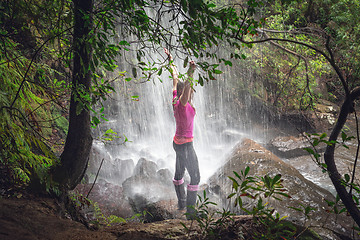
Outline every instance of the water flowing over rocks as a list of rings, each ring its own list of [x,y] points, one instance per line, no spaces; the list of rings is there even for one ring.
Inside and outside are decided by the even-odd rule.
[[[223,207],[228,205],[227,197],[232,191],[232,183],[228,176],[234,176],[233,171],[240,172],[248,166],[250,167],[250,175],[259,176],[263,176],[267,174],[272,177],[277,174],[281,174],[283,180],[283,184],[291,198],[281,201],[273,200],[269,200],[270,206],[274,208],[283,215],[289,216],[289,220],[293,221],[300,224],[304,221],[304,215],[300,212],[288,208],[293,207],[299,208],[301,203],[305,206],[309,205],[317,210],[312,215],[312,217],[308,223],[313,226],[322,226],[326,222],[326,228],[331,229],[346,235],[351,228],[353,223],[351,218],[344,215],[337,216],[327,213],[328,207],[324,199],[330,200],[334,201],[334,196],[329,192],[318,186],[306,179],[292,166],[284,162],[278,157],[257,143],[249,139],[245,139],[236,146],[227,162],[209,179],[209,191],[222,200]],[[331,235],[331,233],[322,230],[320,232],[324,234]],[[233,210],[241,214],[240,211],[230,205]]]

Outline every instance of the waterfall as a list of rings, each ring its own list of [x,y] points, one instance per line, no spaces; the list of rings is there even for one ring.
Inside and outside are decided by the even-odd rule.
[[[133,80],[128,82],[123,80],[115,83],[116,92],[106,101],[106,116],[109,121],[103,122],[95,135],[100,135],[110,128],[117,132],[120,136],[124,135],[129,141],[124,144],[118,141],[105,144],[105,149],[112,159],[131,159],[136,163],[141,157],[156,162],[160,168],[169,168],[173,173],[175,165],[175,152],[172,146],[172,140],[175,133],[175,121],[171,104],[172,96],[172,80],[169,73],[164,71],[160,77],[161,81],[157,78],[149,81],[141,82]],[[195,86],[195,92],[193,101],[196,112],[194,123],[194,147],[198,157],[202,184],[220,167],[227,155],[234,146],[238,142],[245,136],[251,135],[255,139],[253,130],[243,120],[247,118],[247,113],[240,109],[236,97],[236,91],[231,90],[235,82],[251,78],[252,70],[248,68],[239,70],[237,75],[233,68],[222,68],[224,73],[218,76],[217,80],[213,80],[200,85]],[[175,63],[178,67],[180,73],[186,73],[181,60],[175,58]],[[195,79],[198,75],[198,69],[194,75]],[[139,96],[134,100],[131,96]]]
[[[175,133],[175,122],[171,103],[172,97],[172,81],[168,72],[164,71],[161,76],[153,78],[149,81],[142,82],[138,80],[126,81],[122,79],[114,83],[115,93],[104,103],[106,107],[105,112],[108,121],[104,122],[94,132],[94,136],[100,136],[108,129],[112,129],[121,136],[125,136],[129,141],[124,144],[118,141],[102,144],[96,141],[94,145],[112,159],[131,159],[136,163],[141,157],[156,162],[159,167],[167,168],[174,172],[175,164],[175,152],[172,146],[172,140]],[[196,114],[194,122],[194,147],[198,157],[201,177],[201,184],[205,182],[221,165],[232,147],[246,135],[250,135],[252,139],[262,138],[261,133],[258,137],[254,130],[250,127],[248,113],[244,110],[250,101],[241,102],[243,98],[238,98],[237,85],[246,85],[253,77],[253,69],[245,64],[234,64],[235,67],[218,67],[225,73],[217,75],[217,80],[205,82],[203,87],[199,85],[195,87],[196,92],[194,96],[193,103],[196,109]],[[137,57],[132,55],[131,51],[124,51],[125,55],[118,61],[118,65],[122,67],[121,71],[133,72],[130,66]],[[148,62],[166,62],[165,54],[159,55],[158,51],[147,52]],[[176,57],[179,53],[172,52],[176,64],[181,74],[187,72],[183,67],[184,56]],[[162,20],[168,24],[165,14]],[[198,69],[193,76],[198,77],[199,71]],[[135,100],[130,96],[138,96]],[[173,31],[178,27],[174,24]],[[198,59],[193,59],[196,63]],[[239,62],[244,60],[235,60]]]

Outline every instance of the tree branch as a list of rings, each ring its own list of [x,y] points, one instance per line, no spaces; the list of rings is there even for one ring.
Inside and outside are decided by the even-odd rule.
[[[353,106],[354,100],[360,97],[360,86],[351,92],[349,96],[345,100],[341,108],[339,116],[335,126],[329,137],[329,141],[334,143],[330,145],[327,145],[326,150],[324,154],[324,158],[330,178],[338,194],[344,205],[358,226],[360,226],[360,211],[355,203],[352,198],[352,194],[348,193],[344,185],[343,184],[341,176],[338,171],[335,162],[334,157],[334,153],[336,144],[335,143],[342,129],[346,122],[348,114],[353,112]]]

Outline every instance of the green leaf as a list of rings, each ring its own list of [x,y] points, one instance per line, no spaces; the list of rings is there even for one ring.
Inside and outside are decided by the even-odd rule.
[[[341,135],[343,143],[345,140],[346,142],[347,137],[346,133],[343,131],[342,131]]]
[[[204,84],[204,81],[201,75],[199,73],[199,80],[198,81],[201,86],[205,85]]]
[[[236,193],[232,193],[227,197],[228,199],[231,198],[235,195],[236,195]]]
[[[303,149],[305,150],[309,153],[313,155],[314,154],[314,150],[311,148],[307,148],[309,147]]]
[[[232,62],[230,61],[225,60],[225,62],[224,60],[225,65],[232,66]]]
[[[274,178],[273,180],[273,184],[277,183],[281,178],[281,174],[277,174]]]
[[[250,167],[248,165],[245,170],[244,176],[247,176],[250,170]]]
[[[233,171],[234,175],[239,179],[241,180],[243,178],[235,171]]]
[[[344,176],[345,180],[347,183],[350,182],[350,178],[349,174],[345,174]]]
[[[114,132],[111,128],[109,129],[104,133],[107,134],[111,134],[109,133],[113,134],[117,134],[118,133]]]
[[[137,71],[135,67],[132,68],[132,73],[135,79],[136,77],[137,79]]]
[[[132,100],[138,101],[139,100],[139,96],[138,95],[134,95],[130,97],[132,98]]]
[[[320,135],[320,139],[322,139],[326,137],[328,135],[325,133],[323,133]]]
[[[183,66],[185,69],[187,67],[188,61],[188,56],[187,56],[184,61]]]
[[[100,122],[100,120],[95,116],[92,117],[92,122],[94,125],[98,125]]]
[[[130,46],[130,45],[127,41],[123,40],[119,42],[119,45],[123,45]]]

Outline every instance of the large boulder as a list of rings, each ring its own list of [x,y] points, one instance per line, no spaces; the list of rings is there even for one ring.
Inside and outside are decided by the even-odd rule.
[[[144,217],[147,222],[162,220],[175,217],[176,207],[176,194],[171,180],[172,174],[168,169],[158,169],[157,164],[144,158],[141,158],[136,165],[132,176],[125,180],[122,185],[126,196],[134,211],[141,214],[145,212],[150,213]]]
[[[114,159],[111,156],[108,152],[103,143],[97,141],[93,145],[91,151],[88,167],[86,173],[90,183],[94,181],[95,176],[98,174],[98,178],[114,184],[121,185],[123,181],[127,179],[128,177],[132,176],[135,166],[133,159],[127,159],[123,160],[118,158]]]
[[[135,167],[133,175],[135,176],[154,177],[158,168],[157,164],[155,162],[144,159],[146,158],[142,158],[138,160],[138,162]]]
[[[86,173],[90,176],[95,176],[98,171],[100,167],[101,161],[104,160],[103,165],[107,165],[107,163],[112,162],[112,158],[105,148],[105,146],[102,142],[98,141],[94,141],[94,142],[91,149],[88,165]],[[98,177],[106,179],[106,175],[104,173],[104,171],[100,171]],[[106,167],[102,166],[102,170]]]
[[[92,184],[80,184],[73,190],[77,193],[87,196],[94,203],[96,202],[100,208],[102,213],[106,216],[115,215],[119,217],[125,218],[131,218],[134,214],[131,206],[128,202],[121,186],[116,185],[102,181],[98,183]],[[84,209],[86,215],[88,219],[96,218],[97,213],[95,208],[92,206]]]
[[[172,176],[168,170],[158,170],[156,163],[142,158],[138,162],[134,170],[133,175],[124,181],[122,185],[125,193],[128,198],[132,199],[136,197],[142,197],[146,199],[150,202],[156,202],[162,200],[166,200],[175,199],[176,197],[173,185],[171,181],[171,176]]]
[[[325,199],[334,201],[334,196],[329,192],[311,182],[306,179],[292,166],[284,162],[274,154],[255,142],[249,139],[245,139],[235,147],[229,159],[209,180],[209,191],[221,200],[226,207],[228,204],[227,196],[232,192],[232,182],[227,176],[235,177],[233,171],[240,173],[248,166],[250,167],[250,175],[257,176],[261,176],[268,175],[272,177],[277,174],[281,174],[283,180],[283,184],[291,198],[285,198],[281,201],[266,199],[271,207],[275,208],[281,215],[289,216],[288,219],[301,224],[304,219],[304,214],[288,207],[294,207],[298,208],[302,205],[306,206],[308,205],[318,210],[312,214],[312,217],[308,223],[309,225],[322,226],[326,223],[326,228],[331,229],[343,234],[348,234],[348,230],[351,229],[353,223],[352,219],[344,215],[337,216],[327,213],[329,208],[324,200]],[[232,207],[235,212],[241,213],[237,208]],[[328,235],[332,233],[324,231],[323,233]]]
[[[113,172],[112,176],[117,183],[118,185],[122,184],[125,180],[133,175],[133,173],[135,166],[134,162],[132,159],[128,159],[124,160],[116,158],[113,163],[112,166],[113,166],[112,171]]]
[[[179,217],[179,213],[177,210],[177,200],[173,199],[161,200],[154,202],[146,198],[142,195],[135,195],[134,197],[129,199],[129,204],[131,205],[134,212],[138,213],[144,222],[149,223],[149,222],[162,221],[168,219],[173,219]]]

